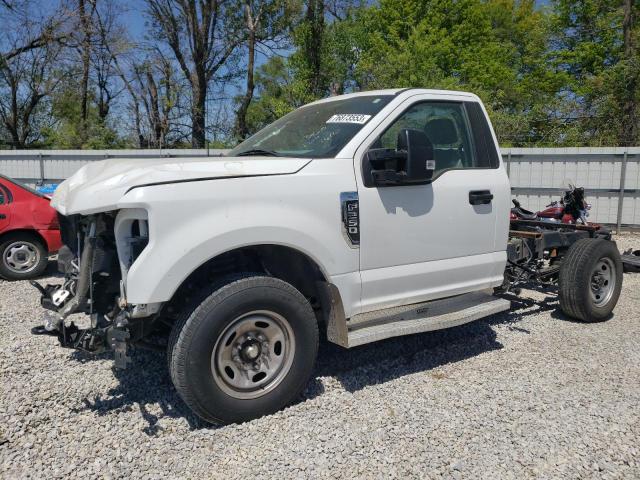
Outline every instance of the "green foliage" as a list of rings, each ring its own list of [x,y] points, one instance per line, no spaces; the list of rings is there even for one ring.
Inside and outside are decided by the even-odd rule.
[[[124,148],[128,146],[127,142],[104,120],[99,117],[97,108],[93,102],[89,103],[87,122],[83,122],[81,116],[80,88],[73,82],[69,82],[56,92],[51,101],[51,111],[52,123],[42,129],[43,137],[43,146],[61,149],[97,149]]]
[[[259,54],[254,87],[246,113],[247,126],[252,133],[305,103],[331,95],[369,89],[415,87],[465,90],[479,94],[487,107],[502,146],[640,145],[640,1],[618,0],[417,0],[275,0],[269,3],[273,9],[258,30],[258,38],[277,38],[291,48],[286,57],[271,55],[265,63]],[[146,118],[155,115],[162,118],[172,146],[188,145],[191,128],[190,110],[183,107],[193,101],[172,83],[171,97],[164,99],[168,84],[149,85],[145,78],[120,71],[125,61],[92,77],[87,120],[82,121],[79,80],[71,67],[62,60],[54,66],[70,78],[47,93],[29,124],[31,137],[44,139],[38,146],[54,148],[116,148],[143,144],[143,132],[157,133]],[[244,73],[243,52],[237,46],[220,77],[240,85]],[[235,141],[229,126],[233,120],[222,114],[210,131],[220,132],[217,146],[225,146]],[[169,61],[162,66],[165,78],[181,77],[179,64]],[[109,101],[121,96],[100,113],[98,96],[110,94]],[[0,148],[10,145],[7,128],[0,127]],[[160,109],[152,101],[160,85]],[[215,105],[223,113],[228,105],[224,100]],[[238,9],[229,9],[229,14],[239,22]],[[625,16],[625,5],[631,5],[631,15]],[[99,77],[108,82],[97,89]],[[266,44],[258,42],[262,55]],[[235,99],[237,107],[242,105],[240,96]]]
[[[541,127],[550,114],[546,108],[560,84],[558,76],[547,69],[544,60],[547,44],[548,27],[544,13],[536,9],[533,1],[496,0],[484,2],[473,0],[437,0],[432,2],[384,0],[379,7],[370,9],[364,17],[366,29],[372,33],[363,49],[362,61],[358,66],[357,77],[370,80],[364,84],[364,88],[417,87],[470,90],[482,97],[491,113],[497,130],[504,144],[543,139],[546,132]]]
[[[343,18],[323,25],[321,41],[313,39],[320,52],[319,70],[315,72],[308,53],[314,27],[306,17],[294,33],[296,49],[288,59],[270,62],[258,81],[259,100],[253,112],[255,125],[261,125],[306,101],[334,93],[380,88],[418,87],[467,90],[478,94],[485,103],[503,146],[614,144],[620,130],[621,106],[625,98],[638,98],[638,81],[634,85],[628,79],[637,78],[638,60],[631,62],[622,58],[621,0],[559,0],[543,9],[532,0],[381,0],[378,4],[357,6],[348,10]],[[314,72],[321,88],[314,92]]]
[[[306,82],[293,74],[290,68],[290,62],[279,56],[274,56],[256,70],[256,97],[250,106],[247,115],[247,122],[251,131],[255,132],[294,109],[314,99],[309,93]]]
[[[624,102],[631,101],[640,104],[640,55],[637,48],[640,35],[640,28],[636,22],[631,32],[631,39],[634,45],[631,55],[625,55],[623,39],[623,0],[556,0],[551,18],[553,26],[552,34],[556,47],[550,54],[553,65],[566,74],[565,88],[573,98],[576,104],[575,117],[576,128],[581,132],[581,144],[602,145],[618,144],[622,145],[637,144],[640,140],[637,135],[638,112],[634,114],[624,111]],[[637,19],[640,12],[640,4],[632,1],[633,15]],[[628,122],[636,124],[635,134],[629,135]]]

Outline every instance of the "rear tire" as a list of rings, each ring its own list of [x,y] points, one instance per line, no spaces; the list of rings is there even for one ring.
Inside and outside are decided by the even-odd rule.
[[[587,238],[579,240],[571,246],[562,261],[559,276],[559,291],[560,307],[565,314],[573,318],[587,322],[607,321],[618,300],[622,285],[622,264],[619,252],[614,242],[602,239]]]
[[[168,349],[170,376],[178,393],[194,413],[206,421],[216,423],[230,423],[247,421],[280,410],[296,398],[306,386],[313,370],[318,348],[318,330],[316,318],[309,303],[301,293],[289,284],[279,279],[263,276],[251,276],[230,282],[210,294],[189,314],[185,315],[174,325],[169,341]]]
[[[0,242],[0,277],[9,280],[24,280],[34,278],[42,274],[46,268],[48,263],[48,252],[46,247],[40,238],[35,234],[28,232],[16,232],[5,235]]]

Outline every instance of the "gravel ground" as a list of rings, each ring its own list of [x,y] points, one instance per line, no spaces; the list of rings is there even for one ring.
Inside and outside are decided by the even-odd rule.
[[[199,422],[179,399],[169,381],[163,353],[134,351],[131,369],[114,373],[110,356],[90,357],[57,347],[55,339],[30,336],[29,331],[41,315],[35,290],[25,282],[0,284],[0,478],[160,478],[388,477],[519,478],[640,478],[640,274],[625,274],[623,291],[613,319],[605,323],[588,325],[571,321],[559,313],[554,296],[526,291],[509,312],[450,330],[390,340],[347,351],[331,345],[322,345],[313,380],[298,403],[276,414],[244,424],[215,428]],[[617,238],[621,248],[640,247],[640,235]]]

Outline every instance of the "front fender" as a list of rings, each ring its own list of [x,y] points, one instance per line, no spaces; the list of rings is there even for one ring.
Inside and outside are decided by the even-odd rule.
[[[165,302],[169,300],[185,279],[202,264],[223,253],[246,246],[271,244],[290,247],[306,255],[318,264],[326,278],[357,272],[359,268],[359,251],[348,246],[343,236],[340,206],[340,192],[354,189],[353,170],[350,163],[343,160],[333,159],[319,161],[333,164],[313,167],[314,162],[301,173],[294,175],[203,181],[144,187],[129,191],[119,204],[119,208],[145,208],[149,216],[149,243],[130,268],[126,280],[127,301],[132,304]]]
[[[206,262],[222,254],[238,248],[256,245],[278,245],[290,247],[306,255],[317,263],[325,277],[330,278],[325,261],[330,255],[329,251],[310,236],[302,232],[286,228],[268,227],[258,228],[252,227],[231,231],[215,237],[192,242],[189,248],[181,248],[179,256],[162,253],[171,250],[171,240],[165,239],[161,242],[155,242],[138,258],[129,271],[126,284],[127,301],[132,304],[164,302],[170,300],[177,289],[189,275]]]

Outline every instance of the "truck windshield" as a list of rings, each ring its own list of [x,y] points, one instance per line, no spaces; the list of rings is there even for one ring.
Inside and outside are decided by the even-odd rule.
[[[247,139],[229,152],[228,156],[257,155],[314,158],[327,158],[334,157],[364,125],[384,107],[394,97],[390,95],[372,95],[370,96],[360,96],[304,106],[284,116]]]

